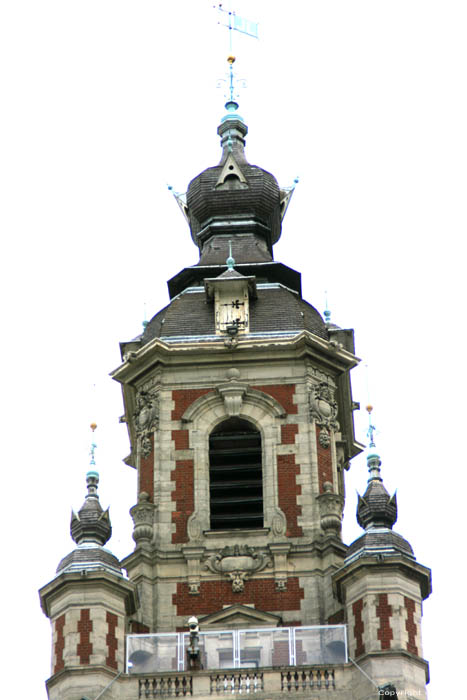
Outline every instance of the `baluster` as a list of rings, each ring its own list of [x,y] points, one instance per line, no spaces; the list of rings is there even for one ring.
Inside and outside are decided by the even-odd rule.
[[[235,675],[235,690],[239,693],[243,692],[242,691],[243,676],[241,672]]]
[[[231,695],[232,694],[234,694],[238,687],[238,677],[236,674],[232,673],[230,676]]]
[[[289,692],[292,688],[292,675],[290,671],[288,671],[287,674],[287,688]]]
[[[317,687],[320,688],[322,687],[321,680],[321,671],[319,668],[317,671]]]
[[[324,675],[325,684],[325,688],[329,688],[329,674],[328,670],[325,670]]]
[[[301,676],[302,684],[302,688],[304,691],[307,687],[307,676],[305,670],[302,670]]]

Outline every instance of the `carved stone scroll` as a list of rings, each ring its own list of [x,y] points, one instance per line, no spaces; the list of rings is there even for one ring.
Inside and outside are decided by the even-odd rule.
[[[320,445],[324,448],[328,448],[331,441],[330,432],[339,430],[339,424],[337,420],[338,405],[334,398],[334,390],[327,381],[320,381],[319,383],[311,385],[309,398],[310,402],[310,419],[315,421],[317,425],[321,427],[319,438]]]
[[[248,545],[234,545],[225,547],[217,553],[210,556],[206,562],[205,568],[228,577],[232,584],[232,592],[239,593],[244,590],[245,582],[252,574],[260,571],[272,564],[271,557],[263,553],[258,552]]]
[[[148,457],[152,449],[152,444],[149,436],[157,429],[159,422],[159,398],[157,389],[153,388],[149,390],[140,390],[136,395],[136,407],[133,416],[138,445],[141,454],[144,458]]]

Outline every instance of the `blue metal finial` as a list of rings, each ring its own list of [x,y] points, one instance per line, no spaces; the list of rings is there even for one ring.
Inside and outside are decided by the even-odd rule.
[[[369,415],[369,426],[367,434],[370,439],[369,449],[370,450],[367,456],[367,464],[370,476],[369,481],[376,480],[381,481],[380,471],[381,461],[379,455],[374,451],[375,445],[374,437],[376,429],[372,422],[372,418],[371,414],[373,409],[373,405],[367,405],[366,409]]]
[[[142,322],[143,329],[146,330],[146,328],[148,324],[146,308],[146,302],[144,302],[144,319]]]
[[[226,264],[229,270],[234,270],[235,260],[232,255],[232,241],[229,241],[229,256],[226,260]]]
[[[331,312],[328,307],[328,300],[327,291],[325,291],[325,309],[323,313],[325,320],[326,324],[330,323],[331,319]]]

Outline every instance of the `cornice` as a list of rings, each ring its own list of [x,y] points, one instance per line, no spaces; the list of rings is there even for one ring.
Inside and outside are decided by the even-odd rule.
[[[235,349],[225,348],[223,336],[215,340],[199,341],[185,341],[170,343],[165,342],[159,338],[155,338],[140,349],[126,354],[124,363],[111,372],[112,378],[121,383],[133,382],[159,364],[171,366],[196,364],[198,366],[214,362],[231,361],[233,357],[239,363],[263,358],[266,353],[275,352],[282,359],[289,357],[298,358],[309,356],[319,361],[325,366],[338,372],[344,372],[354,367],[360,362],[359,358],[343,348],[340,344],[322,339],[306,330],[302,330],[292,337],[281,338],[255,337],[239,337]]]

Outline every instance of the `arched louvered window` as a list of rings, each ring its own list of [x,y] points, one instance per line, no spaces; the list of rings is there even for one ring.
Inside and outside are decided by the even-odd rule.
[[[263,528],[262,446],[260,432],[248,421],[233,417],[219,424],[212,432],[209,439],[210,483],[210,507],[211,529],[215,529]]]

